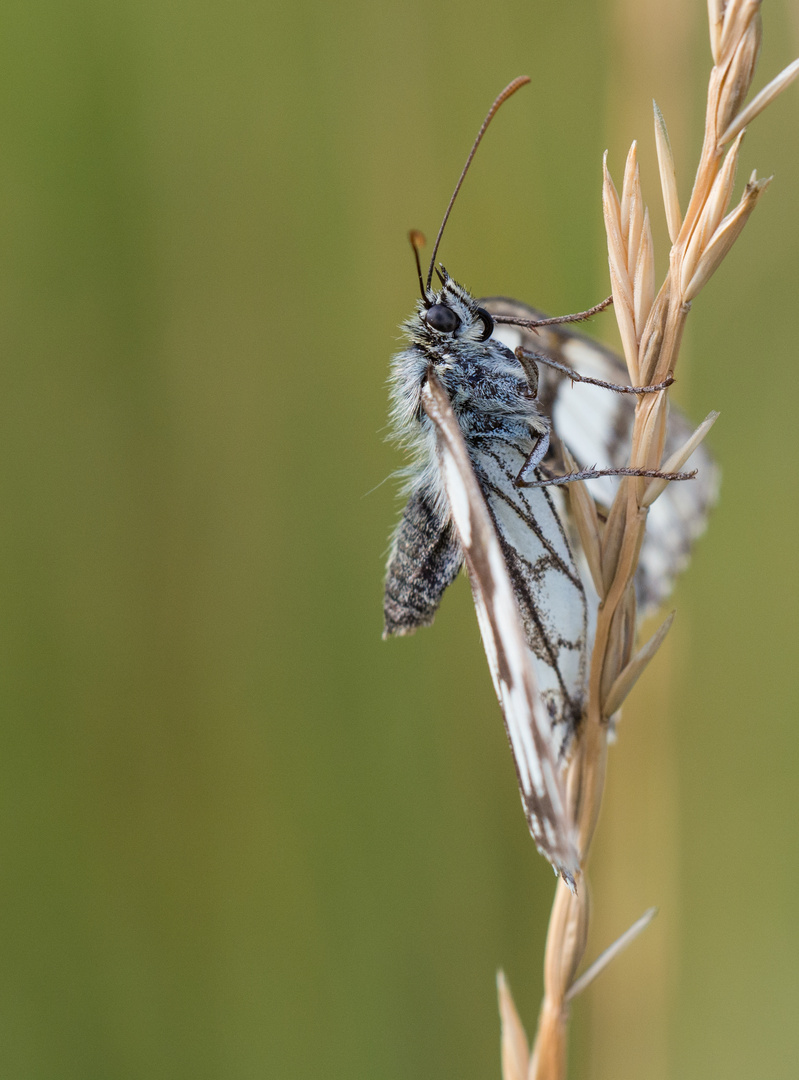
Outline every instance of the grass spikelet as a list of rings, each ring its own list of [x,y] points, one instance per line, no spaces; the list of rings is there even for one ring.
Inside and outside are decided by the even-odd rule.
[[[670,239],[673,244],[679,234],[682,223],[678,195],[675,162],[664,117],[656,102],[653,102],[655,125],[655,136],[663,199]]]
[[[756,96],[749,105],[738,114],[719,138],[720,145],[725,145],[748,125],[770,103],[799,76],[799,58],[789,65],[762,90]]]
[[[501,1024],[501,1050],[502,1080],[526,1080],[528,1074],[530,1054],[528,1040],[503,972],[499,971],[497,977],[497,986]]]

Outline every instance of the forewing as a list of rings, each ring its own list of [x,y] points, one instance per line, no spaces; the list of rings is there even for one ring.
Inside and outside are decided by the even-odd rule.
[[[423,407],[436,428],[438,456],[451,513],[465,557],[483,641],[515,763],[523,805],[534,840],[540,850],[572,886],[579,866],[577,849],[542,700],[530,658],[502,548],[471,463],[464,440],[444,387],[431,370],[421,394]]]
[[[670,593],[677,575],[687,565],[693,541],[704,532],[709,512],[716,500],[720,473],[708,451],[701,445],[683,466],[686,470],[698,469],[696,478],[688,482],[670,484],[650,509],[636,577],[638,612],[644,615],[655,609]],[[560,472],[563,464],[556,459],[558,438],[582,467],[617,468],[627,467],[636,398],[593,386],[576,383],[544,365],[540,365],[539,398],[544,412],[551,417],[554,434],[552,457],[545,463]],[[630,382],[624,361],[604,346],[563,326],[540,327],[535,331],[498,324],[494,334],[512,349],[520,345],[529,351],[542,353],[586,376],[623,384]],[[520,302],[505,298],[491,298],[479,301],[491,314],[531,320],[545,318],[544,314]],[[663,459],[685,443],[693,428],[681,412],[671,407]],[[617,478],[605,477],[585,482],[599,505],[609,508],[619,482]]]
[[[586,684],[588,622],[584,587],[551,493],[545,488],[521,488],[514,483],[525,461],[525,454],[514,443],[492,439],[468,443],[471,460],[497,532],[514,592],[551,732],[551,743],[560,761],[570,744],[581,718]]]

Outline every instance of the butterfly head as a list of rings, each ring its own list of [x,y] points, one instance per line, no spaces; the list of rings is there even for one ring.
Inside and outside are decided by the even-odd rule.
[[[473,344],[485,342],[491,337],[494,329],[494,322],[490,314],[480,306],[467,290],[452,279],[442,267],[440,291],[426,290],[424,299],[419,301],[416,313],[406,326],[412,340],[425,344],[428,348],[437,349],[446,348],[454,343]]]

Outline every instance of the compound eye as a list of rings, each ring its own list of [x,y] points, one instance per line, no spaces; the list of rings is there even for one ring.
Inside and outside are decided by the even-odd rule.
[[[487,341],[491,336],[494,330],[494,321],[490,314],[483,308],[478,308],[476,313],[483,326],[483,331],[480,336],[479,341]]]
[[[425,321],[430,328],[440,333],[453,333],[460,325],[461,320],[453,310],[445,305],[437,304],[430,307],[425,314]]]

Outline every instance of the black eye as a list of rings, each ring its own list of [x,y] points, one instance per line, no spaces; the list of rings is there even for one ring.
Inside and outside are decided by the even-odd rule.
[[[490,314],[484,308],[478,308],[476,313],[479,319],[482,321],[484,329],[479,340],[484,341],[488,340],[491,336],[494,330],[494,322]]]
[[[428,326],[434,330],[441,333],[453,333],[460,325],[460,320],[457,314],[450,308],[445,305],[437,304],[430,307],[425,314],[425,320]]]

